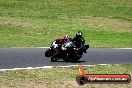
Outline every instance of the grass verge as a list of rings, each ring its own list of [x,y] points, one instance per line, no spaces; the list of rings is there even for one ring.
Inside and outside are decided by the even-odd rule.
[[[53,41],[55,37],[59,39],[59,36],[63,36],[68,33],[71,37],[75,36],[75,33],[80,30],[84,33],[84,37],[86,41],[86,43],[90,45],[90,47],[132,47],[132,0],[78,0],[49,0],[51,1],[45,0],[0,0],[0,47],[36,47],[49,46],[51,42],[52,41]]]
[[[0,72],[0,88],[60,88],[58,87],[67,88],[101,88],[103,87],[108,88],[131,88],[132,84],[132,83],[126,84],[87,84],[83,86],[80,86],[77,84],[75,79],[77,74],[78,74],[78,70],[77,67],[65,68],[60,68],[57,67],[49,69],[44,69],[28,70],[24,70],[10,71],[6,71]],[[132,75],[132,65],[131,64],[127,65],[115,65],[97,66],[83,67],[87,69],[87,73],[102,74],[108,74],[113,73],[111,74],[116,74],[120,73],[120,74],[124,73],[128,73],[128,74]]]

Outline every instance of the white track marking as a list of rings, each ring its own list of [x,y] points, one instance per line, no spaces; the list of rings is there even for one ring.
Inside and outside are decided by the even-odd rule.
[[[4,71],[17,70],[28,70],[41,69],[48,69],[57,67],[64,68],[77,67],[80,65],[69,65],[67,66],[49,66],[35,67],[30,67],[24,68],[20,68],[6,69],[0,69],[0,71]],[[95,67],[93,66],[104,65],[111,65],[113,64],[99,64],[95,65],[82,65],[82,66]],[[118,65],[119,64],[115,64],[113,65]]]
[[[111,65],[109,64],[97,64],[100,65]]]

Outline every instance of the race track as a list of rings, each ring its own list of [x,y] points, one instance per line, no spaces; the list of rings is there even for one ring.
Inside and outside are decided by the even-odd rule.
[[[76,65],[80,64],[84,65],[88,65],[105,64],[132,64],[132,49],[126,49],[102,48],[92,48],[88,49],[86,54],[84,54],[82,58],[81,58],[79,62],[75,63],[67,62],[69,63],[64,62],[61,60],[57,62],[50,62],[50,58],[48,58],[44,56],[44,51],[45,53],[46,48],[0,48],[0,69],[5,69],[18,68],[33,67],[50,66],[59,66]]]

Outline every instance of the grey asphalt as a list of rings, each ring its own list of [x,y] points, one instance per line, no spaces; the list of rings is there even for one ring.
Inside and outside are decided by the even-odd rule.
[[[132,49],[122,49],[104,48],[89,48],[87,51],[80,60],[79,62],[75,63],[67,62],[69,63],[64,62],[61,60],[57,62],[52,62],[51,63],[50,58],[45,57],[44,54],[46,49],[44,48],[0,48],[0,69],[5,69],[18,68],[33,67],[50,66],[59,66],[76,65],[80,64],[84,65],[88,65],[105,64],[132,64]]]

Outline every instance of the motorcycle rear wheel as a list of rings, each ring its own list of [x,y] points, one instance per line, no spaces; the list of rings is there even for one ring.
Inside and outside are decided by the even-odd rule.
[[[81,55],[77,54],[72,60],[71,58],[71,62],[77,62],[81,57]]]

